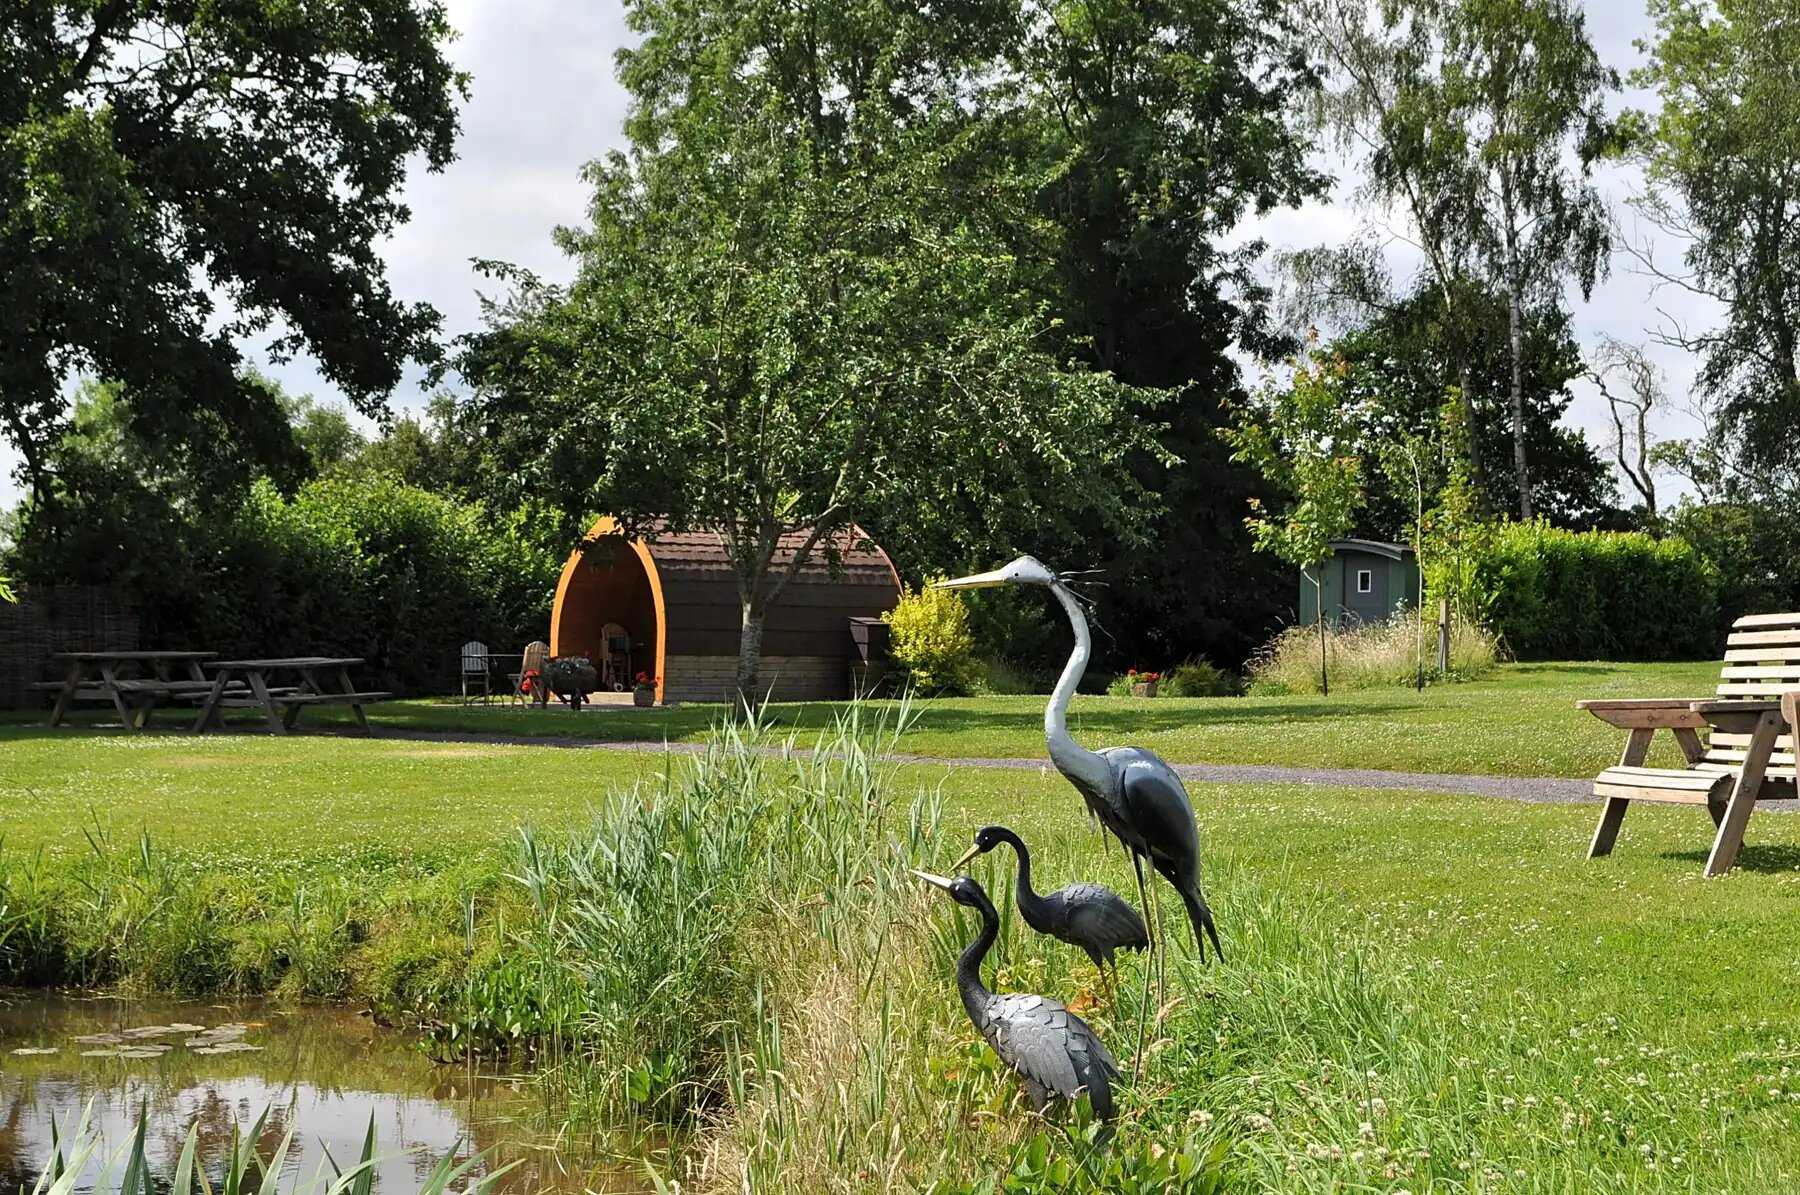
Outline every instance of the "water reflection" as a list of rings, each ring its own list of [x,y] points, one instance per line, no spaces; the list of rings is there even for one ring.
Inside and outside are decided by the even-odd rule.
[[[52,1117],[66,1135],[89,1105],[107,1157],[129,1140],[139,1108],[147,1110],[147,1151],[158,1175],[171,1173],[190,1125],[197,1125],[201,1153],[215,1187],[235,1126],[246,1133],[266,1108],[268,1115],[260,1151],[267,1158],[290,1127],[294,1133],[281,1189],[312,1179],[328,1156],[345,1168],[357,1159],[372,1114],[377,1136],[377,1189],[410,1193],[443,1155],[454,1149],[460,1159],[487,1150],[487,1168],[521,1162],[500,1181],[504,1191],[579,1190],[627,1191],[638,1184],[584,1164],[565,1145],[555,1150],[533,1143],[531,1090],[501,1077],[432,1064],[414,1049],[406,1035],[382,1029],[346,1009],[289,1009],[261,1003],[199,1004],[0,993],[0,1191],[30,1190],[50,1151]],[[218,1042],[234,1040],[256,1049],[216,1050]],[[98,1165],[79,1190],[92,1191]]]

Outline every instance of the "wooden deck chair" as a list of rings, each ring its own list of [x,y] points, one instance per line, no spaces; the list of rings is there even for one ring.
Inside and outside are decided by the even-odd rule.
[[[1590,859],[1610,853],[1631,800],[1705,806],[1717,830],[1704,870],[1709,878],[1729,871],[1742,845],[1745,827],[1757,799],[1793,798],[1797,793],[1793,726],[1800,707],[1800,613],[1748,615],[1734,622],[1714,699],[1645,699],[1581,701],[1577,706],[1630,733],[1620,763],[1600,773],[1592,791],[1607,802],[1589,849]],[[1643,763],[1657,729],[1671,730],[1689,764],[1680,769],[1644,767]],[[1698,735],[1701,730],[1711,731],[1704,744]]]
[[[460,675],[462,701],[466,704],[471,701],[475,693],[479,693],[484,703],[490,698],[491,692],[489,647],[480,641],[469,641],[462,645]]]
[[[533,641],[524,649],[519,673],[510,674],[512,700],[517,704],[534,703],[542,707],[547,702],[547,691],[543,678],[544,670],[549,658],[549,646],[542,641]]]

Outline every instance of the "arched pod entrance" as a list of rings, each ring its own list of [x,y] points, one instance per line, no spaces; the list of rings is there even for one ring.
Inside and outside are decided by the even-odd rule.
[[[552,618],[553,654],[587,654],[598,663],[606,625],[626,626],[635,642],[653,642],[659,701],[724,701],[733,699],[741,617],[735,573],[721,537],[709,532],[658,533],[650,543],[623,537],[614,518],[602,518],[565,565]],[[861,656],[852,632],[852,620],[876,617],[895,606],[901,590],[891,559],[854,527],[832,544],[839,563],[833,569],[823,551],[802,568],[767,611],[763,641],[762,690],[775,700],[839,699],[850,695]],[[783,537],[773,565],[785,569],[808,534],[803,531]],[[634,666],[649,672],[645,652],[634,658]]]

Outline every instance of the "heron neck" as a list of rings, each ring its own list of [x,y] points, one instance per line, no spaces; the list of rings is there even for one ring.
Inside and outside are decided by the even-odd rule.
[[[976,939],[965,948],[958,960],[956,971],[958,987],[968,1015],[979,1031],[985,1029],[988,1016],[987,1007],[991,994],[981,981],[980,970],[984,958],[996,940],[999,926],[998,914],[990,900],[982,893],[976,906],[982,921],[982,928]]]
[[[1035,912],[1040,900],[1032,886],[1030,853],[1024,842],[1014,833],[1009,830],[998,836],[1012,847],[1017,859],[1016,899],[1022,913]]]
[[[1090,660],[1091,640],[1087,619],[1074,595],[1059,581],[1049,587],[1065,610],[1073,631],[1075,646],[1057,682],[1045,712],[1044,727],[1049,754],[1060,771],[1067,775],[1098,780],[1094,791],[1099,792],[1108,770],[1098,755],[1083,748],[1072,737],[1067,730],[1067,709]]]

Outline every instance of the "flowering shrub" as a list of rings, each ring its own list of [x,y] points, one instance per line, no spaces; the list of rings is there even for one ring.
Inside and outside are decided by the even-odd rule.
[[[974,655],[975,645],[963,596],[955,591],[929,588],[905,591],[895,608],[882,615],[890,629],[890,652],[895,664],[903,671],[909,684],[922,693],[938,695],[966,695],[972,692],[981,671]]]
[[[1159,671],[1140,671],[1135,668],[1128,668],[1124,674],[1115,678],[1109,685],[1107,691],[1110,696],[1131,696],[1133,686],[1140,684],[1151,684],[1160,680],[1162,675]]]

